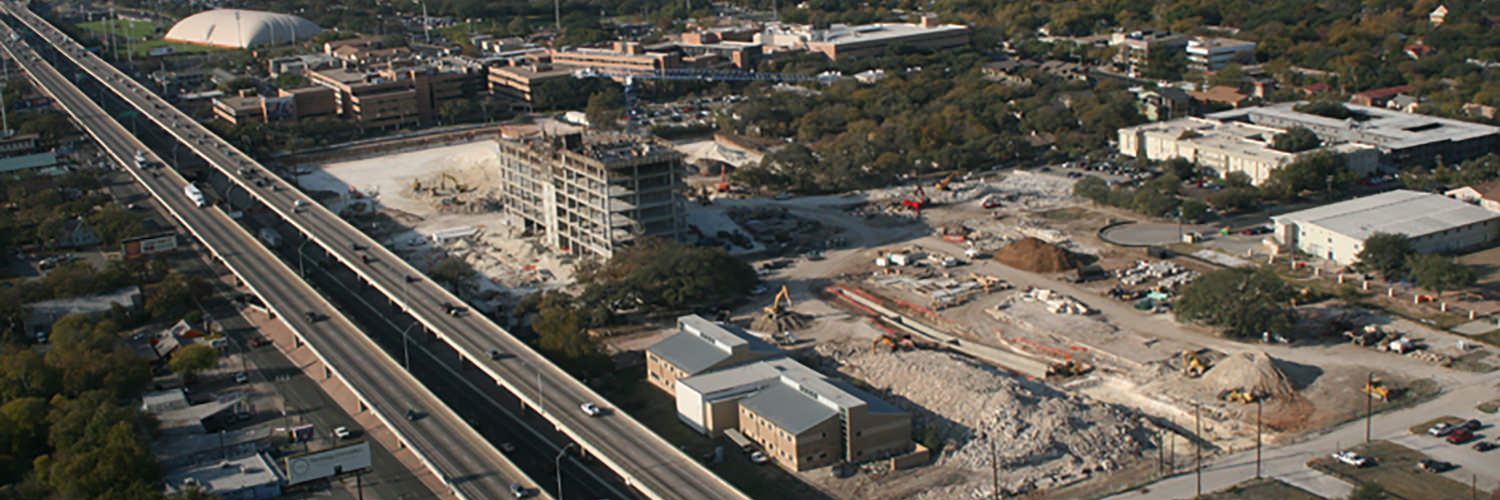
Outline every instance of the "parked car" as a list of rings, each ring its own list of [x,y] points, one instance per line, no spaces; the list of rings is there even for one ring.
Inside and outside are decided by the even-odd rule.
[[[1418,466],[1420,469],[1436,473],[1444,472],[1456,468],[1453,464],[1446,462],[1433,459],[1423,459],[1418,462]]]
[[[1450,424],[1441,422],[1434,425],[1427,430],[1427,434],[1437,437],[1442,437],[1453,431],[1456,428]]]
[[[1470,419],[1461,424],[1461,428],[1471,431],[1476,431],[1483,427],[1483,423],[1476,419]]]
[[[1473,433],[1469,430],[1460,428],[1448,434],[1447,441],[1451,444],[1463,444],[1473,439]]]
[[[1345,464],[1355,467],[1363,467],[1369,463],[1368,459],[1359,455],[1352,451],[1346,451],[1332,454],[1332,457]]]
[[[1475,443],[1472,447],[1475,451],[1482,452],[1486,452],[1500,446],[1493,442],[1487,441],[1481,441]]]
[[[591,402],[586,402],[582,404],[581,403],[580,407],[582,411],[591,416],[598,416],[602,415],[603,411],[595,404]]]
[[[752,463],[758,464],[762,464],[767,463],[769,459],[765,453],[761,451],[755,451],[751,453],[749,458]]]

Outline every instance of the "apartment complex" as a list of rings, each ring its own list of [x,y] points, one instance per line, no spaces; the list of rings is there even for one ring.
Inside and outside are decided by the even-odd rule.
[[[694,376],[710,371],[781,355],[781,351],[773,345],[734,326],[715,323],[696,315],[677,318],[679,333],[661,341],[646,350],[648,381],[670,394],[676,395],[676,381],[681,378]]]
[[[553,66],[560,67],[609,69],[644,72],[650,72],[681,67],[683,62],[678,54],[645,50],[638,42],[615,41],[610,48],[569,48],[549,50],[547,54]]]
[[[963,25],[939,24],[934,16],[924,16],[918,24],[902,23],[879,23],[853,26],[836,24],[825,30],[811,30],[806,43],[808,50],[822,53],[831,60],[836,61],[881,55],[889,45],[900,43],[925,50],[938,50],[961,47],[968,44],[970,33],[968,27]]]
[[[343,68],[331,68],[307,71],[307,77],[315,84],[332,90],[337,115],[365,127],[395,127],[434,122],[439,106],[444,102],[462,97],[469,91],[473,78],[467,70],[462,68],[442,68],[427,65],[399,68],[391,66],[377,71],[362,71]]]
[[[1237,121],[1284,130],[1296,127],[1308,128],[1326,143],[1349,143],[1366,145],[1379,150],[1381,166],[1391,168],[1430,164],[1440,159],[1445,162],[1454,163],[1477,157],[1500,148],[1500,128],[1483,124],[1387,109],[1380,107],[1344,104],[1353,116],[1347,119],[1337,119],[1296,111],[1295,106],[1303,103],[1289,102],[1208,114],[1206,118],[1222,122]]]
[[[793,471],[803,471],[842,462],[855,463],[901,455],[912,450],[910,414],[844,382],[829,378],[776,352],[773,357],[730,366],[714,339],[685,331],[650,348],[653,353],[673,352],[680,356],[673,362],[693,366],[714,366],[727,367],[677,379],[673,390],[679,420],[701,433],[713,436],[737,432],[761,447],[776,464]],[[695,324],[711,324],[701,318],[690,316],[678,320],[685,329]],[[651,382],[665,388],[658,380]]]
[[[212,109],[216,117],[232,124],[253,122],[293,121],[324,119],[336,116],[334,94],[332,90],[322,86],[310,86],[294,89],[281,89],[275,97],[257,96],[225,96],[212,99]]]
[[[511,225],[532,233],[540,233],[548,246],[576,254],[590,254],[608,258],[618,249],[644,237],[680,238],[685,228],[685,213],[680,192],[684,167],[682,155],[656,140],[599,131],[590,131],[551,137],[503,137],[498,140],[505,214]]]
[[[1221,178],[1233,172],[1241,172],[1249,176],[1252,183],[1259,184],[1267,180],[1273,171],[1305,155],[1325,150],[1343,154],[1350,169],[1361,175],[1367,175],[1376,169],[1379,155],[1374,148],[1356,144],[1335,144],[1322,148],[1295,153],[1282,152],[1271,147],[1274,136],[1283,130],[1241,122],[1222,122],[1203,118],[1189,117],[1119,129],[1118,134],[1119,151],[1124,155],[1161,161],[1177,158],[1187,159],[1204,168],[1213,169]]]
[[[1145,30],[1129,32],[1116,32],[1111,35],[1109,45],[1118,48],[1115,58],[1116,62],[1126,65],[1129,75],[1136,75],[1148,62],[1153,53],[1182,51],[1191,38],[1187,35]]]
[[[1226,38],[1198,37],[1189,40],[1185,48],[1189,70],[1198,71],[1216,71],[1230,64],[1245,64],[1253,61],[1253,52],[1256,46],[1254,42]]]
[[[525,103],[536,103],[537,96],[535,90],[545,82],[570,79],[577,68],[555,67],[548,63],[522,63],[516,60],[516,64],[493,66],[488,69],[489,93]]]

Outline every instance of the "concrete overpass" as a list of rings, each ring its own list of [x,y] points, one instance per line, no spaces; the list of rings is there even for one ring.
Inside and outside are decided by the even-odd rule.
[[[437,338],[449,344],[469,362],[549,420],[557,428],[647,496],[656,499],[744,499],[748,497],[622,411],[608,411],[602,416],[590,416],[579,409],[584,402],[609,408],[606,400],[485,317],[477,314],[450,315],[444,304],[463,304],[462,300],[305,194],[285,186],[279,179],[268,186],[257,186],[242,170],[260,178],[275,178],[273,173],[129,77],[93,54],[23,6],[7,3],[3,7],[89,74],[246,191],[417,320]],[[504,354],[498,359],[490,359],[493,350]]]
[[[350,389],[354,401],[335,396],[355,413],[367,411],[392,433],[401,448],[409,450],[434,476],[430,478],[458,498],[480,500],[509,497],[512,483],[520,483],[533,492],[542,491],[450,409],[369,340],[358,328],[222,210],[214,207],[200,208],[183,193],[188,181],[170,168],[139,169],[133,156],[149,149],[11,32],[8,27],[0,26],[3,50],[95,140],[115,162],[124,167],[174,217],[294,332],[296,347],[308,346],[326,379],[335,379]],[[420,418],[409,420],[404,417],[408,409],[417,409]],[[160,159],[147,153],[147,160],[158,163]],[[306,311],[316,311],[317,317],[309,318]]]

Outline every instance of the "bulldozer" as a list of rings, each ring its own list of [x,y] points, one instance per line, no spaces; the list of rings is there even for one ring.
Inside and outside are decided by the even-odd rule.
[[[907,336],[903,335],[899,336],[891,333],[886,333],[872,342],[872,351],[879,351],[882,346],[888,347],[890,353],[901,349],[911,350],[916,348],[916,344]]]
[[[1221,399],[1232,402],[1238,402],[1246,404],[1250,404],[1256,402],[1259,398],[1251,392],[1237,389],[1227,391],[1221,395]]]
[[[1362,389],[1362,391],[1370,394],[1377,399],[1382,401],[1386,401],[1393,396],[1394,390],[1384,385],[1382,381],[1378,378],[1372,378]]]
[[[1070,359],[1064,361],[1052,364],[1047,371],[1048,378],[1065,378],[1083,375],[1092,371],[1093,367],[1086,363]]]
[[[1196,352],[1190,351],[1182,351],[1181,356],[1184,366],[1184,374],[1195,378],[1203,375],[1208,370],[1208,365],[1200,358]]]

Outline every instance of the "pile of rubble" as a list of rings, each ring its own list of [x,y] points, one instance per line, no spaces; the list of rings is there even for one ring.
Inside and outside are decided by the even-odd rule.
[[[1198,273],[1180,266],[1170,261],[1155,261],[1139,260],[1134,267],[1118,270],[1117,275],[1121,282],[1127,285],[1133,286],[1157,279],[1155,287],[1162,289],[1170,289],[1189,283],[1198,278]]]
[[[1040,302],[1053,314],[1080,315],[1086,315],[1092,312],[1090,308],[1081,302],[1073,298],[1048,289],[1032,288],[1018,298],[1025,300]]]
[[[1342,335],[1356,345],[1373,348],[1382,352],[1390,352],[1404,355],[1430,363],[1446,367],[1451,365],[1453,361],[1452,357],[1427,350],[1425,345],[1411,339],[1398,332],[1385,330],[1376,325],[1367,325],[1362,328],[1345,331]]]
[[[866,382],[877,391],[897,396],[886,400],[913,412],[917,436],[926,435],[929,428],[946,444],[938,463],[963,469],[966,480],[924,492],[921,498],[946,499],[975,497],[988,499],[992,456],[998,458],[1001,488],[1006,496],[1057,487],[1090,478],[1092,474],[1116,470],[1142,458],[1160,444],[1155,429],[1143,417],[1126,408],[1065,393],[1043,383],[1011,376],[956,354],[924,350],[880,354],[852,343],[824,343],[815,347],[824,364],[852,378]]]

